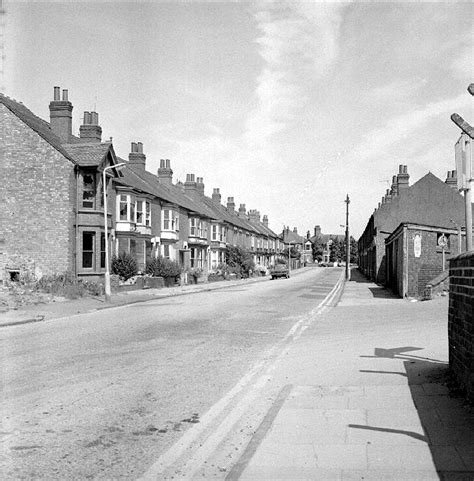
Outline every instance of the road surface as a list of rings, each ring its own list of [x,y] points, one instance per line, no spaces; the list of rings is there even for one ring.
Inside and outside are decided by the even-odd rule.
[[[218,443],[224,441],[228,430],[237,428],[240,417],[251,401],[262,375],[295,336],[299,336],[328,301],[328,297],[341,276],[343,270],[315,268],[296,273],[289,279],[273,280],[130,305],[43,323],[0,329],[2,377],[2,416],[0,462],[2,479],[136,479],[142,476],[153,479],[161,469],[172,469],[182,455],[194,456],[198,463]],[[206,430],[214,430],[214,439],[196,451],[196,443]],[[245,426],[241,427],[243,444],[254,428],[252,420],[248,418]]]

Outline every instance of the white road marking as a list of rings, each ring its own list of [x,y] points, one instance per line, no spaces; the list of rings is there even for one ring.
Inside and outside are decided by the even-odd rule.
[[[212,454],[257,397],[260,391],[269,380],[269,374],[288,349],[281,350],[283,346],[288,345],[298,339],[305,330],[313,323],[316,318],[324,312],[342,288],[344,278],[343,272],[332,290],[309,314],[295,323],[282,340],[275,344],[269,351],[266,358],[259,361],[228,393],[209,409],[207,413],[201,418],[200,422],[185,432],[183,436],[148,469],[139,480],[144,481],[162,479],[162,475],[188,451],[194,451],[186,462],[186,477],[181,476],[182,479],[191,479],[193,475],[202,465],[205,460]],[[251,385],[249,392],[244,395],[217,426],[209,432],[218,417],[234,403],[238,394]],[[254,379],[264,368],[264,372],[258,378]],[[279,355],[273,356],[279,351],[281,351]]]

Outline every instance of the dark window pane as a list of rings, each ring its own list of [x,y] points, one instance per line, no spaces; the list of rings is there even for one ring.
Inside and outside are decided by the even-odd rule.
[[[93,253],[91,252],[83,252],[83,262],[82,264],[84,268],[92,268],[93,266]]]
[[[93,243],[94,233],[86,232],[84,232],[83,235],[83,250],[86,251],[92,251],[93,249]]]

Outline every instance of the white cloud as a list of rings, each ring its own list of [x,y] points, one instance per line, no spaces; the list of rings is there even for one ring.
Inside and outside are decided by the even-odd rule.
[[[388,151],[389,149],[409,135],[413,138],[413,134],[415,131],[425,127],[431,122],[442,115],[448,116],[457,109],[471,106],[472,99],[467,92],[456,97],[433,102],[421,108],[408,111],[408,113],[398,116],[388,120],[383,127],[372,130],[367,134],[351,156],[363,161],[379,157]]]
[[[266,4],[254,14],[260,35],[256,40],[264,65],[261,73],[258,77],[255,92],[256,106],[248,115],[245,138],[250,145],[265,145],[273,135],[284,130],[306,98],[305,90],[313,85],[315,80],[324,76],[337,59],[339,32],[342,16],[343,3],[315,3],[309,2]]]

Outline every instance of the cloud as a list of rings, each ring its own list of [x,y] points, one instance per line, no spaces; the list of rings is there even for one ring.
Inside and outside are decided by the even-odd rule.
[[[255,98],[255,106],[247,117],[245,138],[249,145],[264,145],[276,134],[283,131],[306,100],[305,90],[311,87],[317,79],[321,79],[330,69],[337,59],[340,24],[344,5],[339,3],[315,3],[309,2],[293,3],[277,3],[263,4],[254,14],[260,36],[255,40],[264,63],[262,70],[256,81]]]
[[[457,55],[452,62],[451,66],[453,73],[457,78],[468,81],[472,79],[474,71],[473,70],[473,58],[474,50],[470,41],[469,44],[462,47]]]
[[[467,92],[459,95],[459,96],[430,103],[421,108],[411,110],[404,114],[394,117],[387,121],[383,127],[371,130],[351,155],[354,158],[364,161],[378,157],[387,152],[395,145],[410,135],[413,139],[413,133],[417,130],[427,127],[429,123],[436,119],[442,115],[448,116],[457,109],[471,106],[472,100]]]

